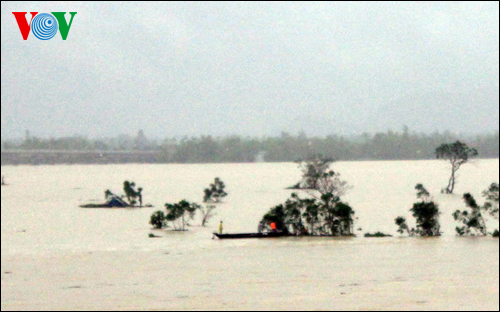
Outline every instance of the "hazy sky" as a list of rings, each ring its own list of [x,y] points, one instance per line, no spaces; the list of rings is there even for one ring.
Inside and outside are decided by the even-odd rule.
[[[133,134],[142,128],[149,137],[240,134],[253,136],[278,135],[282,131],[297,133],[302,130],[311,135],[352,134],[401,128],[405,124],[418,131],[494,132],[499,129],[499,2],[467,2],[291,3],[85,3],[54,2],[32,3],[1,2],[1,139],[23,136],[28,128],[34,135],[59,137],[80,134],[92,137],[108,137],[123,133]],[[55,11],[77,11],[67,40],[63,41],[59,33],[51,40],[41,42],[31,34],[24,42],[13,13],[19,11],[49,13]]]

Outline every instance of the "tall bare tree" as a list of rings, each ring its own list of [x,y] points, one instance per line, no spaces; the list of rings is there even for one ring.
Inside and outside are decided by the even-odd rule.
[[[478,156],[478,152],[475,148],[471,148],[466,144],[459,141],[449,144],[444,144],[439,147],[436,151],[436,155],[438,159],[443,159],[449,161],[452,167],[451,177],[450,177],[448,185],[445,190],[447,194],[453,194],[454,192],[457,181],[457,173],[463,165],[469,162],[470,158]]]

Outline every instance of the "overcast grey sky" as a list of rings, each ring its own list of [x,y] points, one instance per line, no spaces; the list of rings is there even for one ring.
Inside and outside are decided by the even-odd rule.
[[[287,3],[86,3],[54,2],[32,3],[1,2],[1,139],[21,137],[26,129],[39,136],[66,136],[78,134],[96,138],[135,133],[141,128],[152,138],[200,135],[277,135],[282,131],[297,133],[302,130],[311,135],[346,134],[401,129],[404,124],[417,131],[493,132],[499,129],[499,2],[473,2]],[[37,11],[41,13],[57,11],[77,11],[67,40],[63,41],[59,33],[51,40],[41,42],[32,35],[24,42],[12,11]]]

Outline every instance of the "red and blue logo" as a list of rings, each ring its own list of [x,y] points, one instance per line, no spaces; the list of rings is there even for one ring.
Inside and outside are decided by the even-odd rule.
[[[63,40],[66,40],[74,18],[77,12],[69,12],[71,17],[68,24],[65,17],[66,12],[55,12],[38,14],[38,12],[31,12],[31,20],[29,24],[26,18],[27,12],[13,12],[21,33],[24,40],[28,40],[30,29],[35,37],[41,40],[51,40],[56,34],[59,31]]]

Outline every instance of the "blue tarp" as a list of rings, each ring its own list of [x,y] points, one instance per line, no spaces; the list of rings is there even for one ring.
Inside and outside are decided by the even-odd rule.
[[[106,203],[107,206],[110,207],[128,207],[129,205],[124,201],[120,198],[116,196],[112,196]]]

